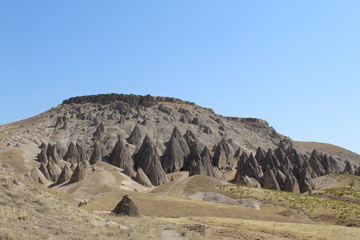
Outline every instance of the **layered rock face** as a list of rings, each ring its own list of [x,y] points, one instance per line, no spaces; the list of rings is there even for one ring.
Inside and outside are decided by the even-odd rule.
[[[153,106],[159,102],[165,102],[185,104],[191,105],[195,105],[194,103],[185,101],[179,99],[167,97],[154,97],[149,95],[143,96],[136,95],[116,94],[101,94],[99,95],[94,95],[75,97],[68,99],[63,101],[63,104],[69,104],[92,103],[97,103],[105,105],[116,102],[124,102],[133,106],[142,105],[140,106],[149,107]]]

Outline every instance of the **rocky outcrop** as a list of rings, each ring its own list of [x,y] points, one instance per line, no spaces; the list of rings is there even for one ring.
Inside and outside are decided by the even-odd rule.
[[[126,139],[128,143],[129,143],[136,146],[140,146],[142,142],[143,139],[138,125],[136,124],[130,136]]]
[[[154,186],[152,185],[150,180],[147,176],[140,167],[139,169],[138,167],[136,175],[134,179],[135,181],[144,186],[150,188]]]
[[[70,178],[69,183],[73,183],[78,182],[84,179],[85,177],[85,173],[86,169],[84,165],[85,164],[78,164]]]
[[[47,179],[40,170],[36,167],[34,167],[30,172],[29,177],[30,175],[30,178],[34,180],[34,181],[39,183],[41,184],[45,184],[47,183]]]
[[[312,178],[308,176],[310,175],[306,169],[302,169],[300,175],[298,183],[299,183],[300,192],[302,193],[311,191],[311,186],[309,182],[309,180]]]
[[[346,160],[345,163],[345,167],[343,171],[343,173],[348,174],[353,174],[354,172],[352,166],[350,162]]]
[[[292,173],[288,173],[290,174],[287,174],[283,189],[282,190],[290,192],[299,193],[300,193],[300,190],[298,182],[294,175]]]
[[[133,170],[134,163],[129,151],[126,146],[125,140],[121,137],[119,137],[117,142],[115,145],[113,150],[110,155],[109,162],[109,163],[113,165],[121,168],[124,169],[124,173],[129,176],[133,176],[134,174],[134,168]]]
[[[206,126],[204,126],[203,133],[211,135],[212,133],[213,135],[213,133],[210,127]]]
[[[157,109],[162,112],[166,114],[171,115],[172,110],[170,110],[172,109],[165,106],[162,104],[160,104]]]
[[[276,190],[280,190],[280,187],[278,183],[275,175],[273,171],[272,170],[268,164],[265,169],[263,181],[263,187],[266,188]]]
[[[84,161],[88,161],[88,158],[84,147],[79,143],[73,144],[75,143],[71,142],[68,147],[68,149],[65,155],[64,156],[64,160],[70,163],[78,164]]]
[[[57,129],[62,129],[66,130],[67,120],[66,116],[59,116],[57,119],[57,120],[54,127]]]
[[[322,165],[325,171],[325,174],[336,173],[340,173],[341,171],[341,169],[339,165],[335,159],[331,156],[323,155],[323,156],[321,160]]]
[[[176,126],[173,130],[171,138],[167,144],[167,146],[164,154],[162,158],[162,166],[165,172],[168,173],[183,170],[187,158],[190,153],[190,151],[189,146],[177,127]]]
[[[63,183],[69,180],[70,180],[71,176],[72,176],[73,172],[68,165],[65,165],[61,172],[61,173],[57,180],[56,184],[58,185]]]
[[[94,149],[89,161],[90,164],[92,165],[98,162],[102,161],[104,154],[104,152],[102,144],[100,142],[96,142],[94,145]]]
[[[55,144],[50,144],[50,143],[46,145],[45,143],[42,143],[39,148],[41,149],[41,151],[37,156],[37,160],[42,163],[47,164],[49,160],[53,161],[54,163],[59,164],[61,159],[61,158],[58,154],[58,152]]]
[[[134,200],[131,199],[129,195],[124,195],[122,199],[117,205],[112,212],[113,214],[118,215],[135,217],[139,217],[142,216],[142,215],[139,209],[135,203]]]
[[[220,180],[225,180],[224,176],[218,168],[212,165],[211,156],[210,152],[206,146],[205,146],[203,150],[201,155],[201,159],[191,161],[191,163],[189,171],[189,177],[195,175],[204,175],[208,176],[213,177]]]
[[[50,178],[51,181],[56,182],[61,173],[61,169],[57,164],[52,161],[49,161],[46,167],[49,174]]]
[[[323,176],[325,173],[325,171],[321,163],[321,158],[319,154],[316,150],[313,150],[313,151],[310,157],[309,163],[311,167],[318,177]]]
[[[103,105],[107,105],[112,103],[121,102],[128,104],[131,106],[136,106],[140,105],[145,107],[149,107],[153,106],[159,102],[165,102],[182,104],[191,105],[196,105],[192,102],[184,101],[179,99],[167,97],[154,97],[149,95],[143,96],[135,95],[117,94],[114,93],[110,94],[105,94],[93,95],[74,97],[63,101],[63,104],[68,104],[91,103],[98,103]]]
[[[227,141],[223,139],[220,143],[216,145],[215,149],[214,158],[214,166],[218,167],[220,170],[225,171],[233,170],[236,165],[236,160],[234,157],[234,151],[232,147]]]
[[[105,132],[105,127],[103,123],[101,122],[97,127],[94,133],[93,134],[93,138],[94,140],[98,140],[102,138],[102,137]]]
[[[185,165],[183,169],[188,170],[187,162],[188,163],[193,161],[197,161],[201,159],[201,148],[200,143],[198,139],[194,133],[189,129],[188,129],[184,135],[185,136],[183,136],[189,148],[190,153],[188,154],[186,163],[183,165]]]
[[[74,163],[77,164],[78,162],[79,156],[78,151],[76,145],[72,142],[71,142],[68,147],[67,151],[64,156],[64,160],[70,162],[70,163]]]
[[[245,175],[246,176],[238,176],[235,180],[235,184],[242,186],[244,186],[256,188],[261,188],[261,185],[256,179],[252,178],[249,177]]]
[[[140,148],[136,154],[134,156],[134,163],[135,169],[141,168],[151,181],[152,185],[157,186],[166,182],[167,182],[166,176],[164,171],[161,165],[160,159],[157,153],[156,148],[154,143],[148,135],[146,135]]]
[[[246,153],[244,152],[241,156],[237,164],[237,171],[235,179],[240,177],[247,176],[251,178],[253,178],[257,180],[260,180],[263,176],[264,175],[262,170],[252,153],[251,153],[249,157],[248,157]]]
[[[44,163],[45,162],[41,162],[39,169],[46,179],[51,180],[50,175],[46,166]]]

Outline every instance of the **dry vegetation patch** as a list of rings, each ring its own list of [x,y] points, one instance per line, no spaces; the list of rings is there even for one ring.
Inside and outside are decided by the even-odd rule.
[[[323,221],[332,223],[348,225],[351,224],[360,226],[360,206],[354,203],[332,199],[293,193],[263,189],[255,189],[246,187],[224,186],[219,188],[220,191],[234,197],[240,197],[249,196],[259,198],[267,203],[267,207],[274,206],[278,214],[287,216],[292,215],[290,210],[300,213],[304,213],[312,219],[319,221]]]

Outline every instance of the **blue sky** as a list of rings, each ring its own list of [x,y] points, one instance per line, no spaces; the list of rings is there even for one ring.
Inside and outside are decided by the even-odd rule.
[[[337,144],[360,154],[360,107],[360,1],[210,1],[90,1],[34,1],[1,0],[0,5],[0,125],[33,116],[59,104],[65,99],[74,96],[103,93],[128,93],[175,97],[195,102],[202,106],[213,108],[217,113],[228,116],[263,118],[279,132],[295,140],[316,141]]]

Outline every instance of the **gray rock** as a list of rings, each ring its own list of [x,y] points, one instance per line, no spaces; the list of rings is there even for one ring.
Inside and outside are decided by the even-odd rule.
[[[58,185],[63,183],[69,180],[70,180],[71,176],[72,176],[73,172],[68,166],[69,165],[65,165],[64,168],[63,168],[61,173],[57,180],[56,184]]]
[[[264,188],[276,190],[281,190],[274,173],[268,164],[265,169],[264,175],[263,186]]]
[[[130,136],[126,139],[128,143],[135,145],[137,147],[141,145],[143,139],[139,128],[137,124],[136,124]]]
[[[84,179],[85,177],[85,166],[84,168],[83,164],[78,164],[70,178],[69,183],[73,183],[78,182]]]
[[[41,184],[45,184],[47,180],[46,178],[40,170],[36,167],[35,167],[31,170],[30,174],[30,178],[37,182]]]
[[[353,174],[354,172],[352,166],[350,162],[346,160],[345,163],[345,167],[343,171],[343,173],[348,174]]]
[[[163,170],[159,157],[157,153],[156,148],[154,143],[148,135],[146,135],[140,148],[136,154],[134,156],[134,163],[135,169],[141,168],[151,181],[152,185],[157,186],[159,185],[167,182],[165,171]]]
[[[49,172],[45,164],[43,163],[45,162],[41,162],[41,164],[39,168],[39,169],[46,179],[51,180]]]
[[[190,153],[190,151],[189,146],[177,127],[175,127],[172,134],[171,138],[167,144],[167,147],[164,154],[162,158],[162,166],[164,170],[166,173],[170,173],[175,171],[179,171],[184,168],[185,163],[187,158]]]
[[[102,144],[100,142],[96,142],[94,145],[94,149],[89,161],[90,164],[92,165],[98,162],[102,161],[103,155],[104,157],[104,152]]]
[[[283,189],[285,191],[297,193],[300,193],[300,190],[298,182],[294,175],[290,172],[291,173],[287,174]]]
[[[85,149],[81,144],[77,143],[76,142],[76,146],[73,142],[71,142],[68,147],[68,149],[65,155],[64,156],[64,160],[67,161],[71,163],[76,163],[74,164],[80,163],[84,161],[88,161],[88,158]]]
[[[237,161],[234,157],[234,151],[232,147],[226,140],[222,139],[220,143],[216,145],[215,149],[214,158],[214,166],[218,167],[220,170],[225,171],[233,170],[236,165]]]
[[[117,205],[112,212],[113,214],[118,215],[135,217],[139,217],[142,216],[142,215],[139,209],[133,200],[128,195],[124,195],[122,199]]]
[[[318,177],[325,175],[325,171],[321,163],[321,158],[319,154],[316,150],[313,150],[313,151],[310,157],[309,163],[311,167]]]
[[[242,186],[246,186],[256,188],[261,188],[261,185],[256,179],[252,178],[249,177],[245,175],[246,176],[238,176],[235,180],[235,184]]]
[[[115,145],[113,150],[110,155],[109,162],[109,163],[113,165],[124,169],[124,173],[129,176],[134,176],[134,168],[133,170],[134,162],[129,151],[126,146],[125,141],[121,136],[118,139],[117,143]]]
[[[146,175],[141,168],[138,168],[137,171],[136,175],[134,179],[135,181],[144,186],[150,188],[154,186],[152,185],[150,180]]]

